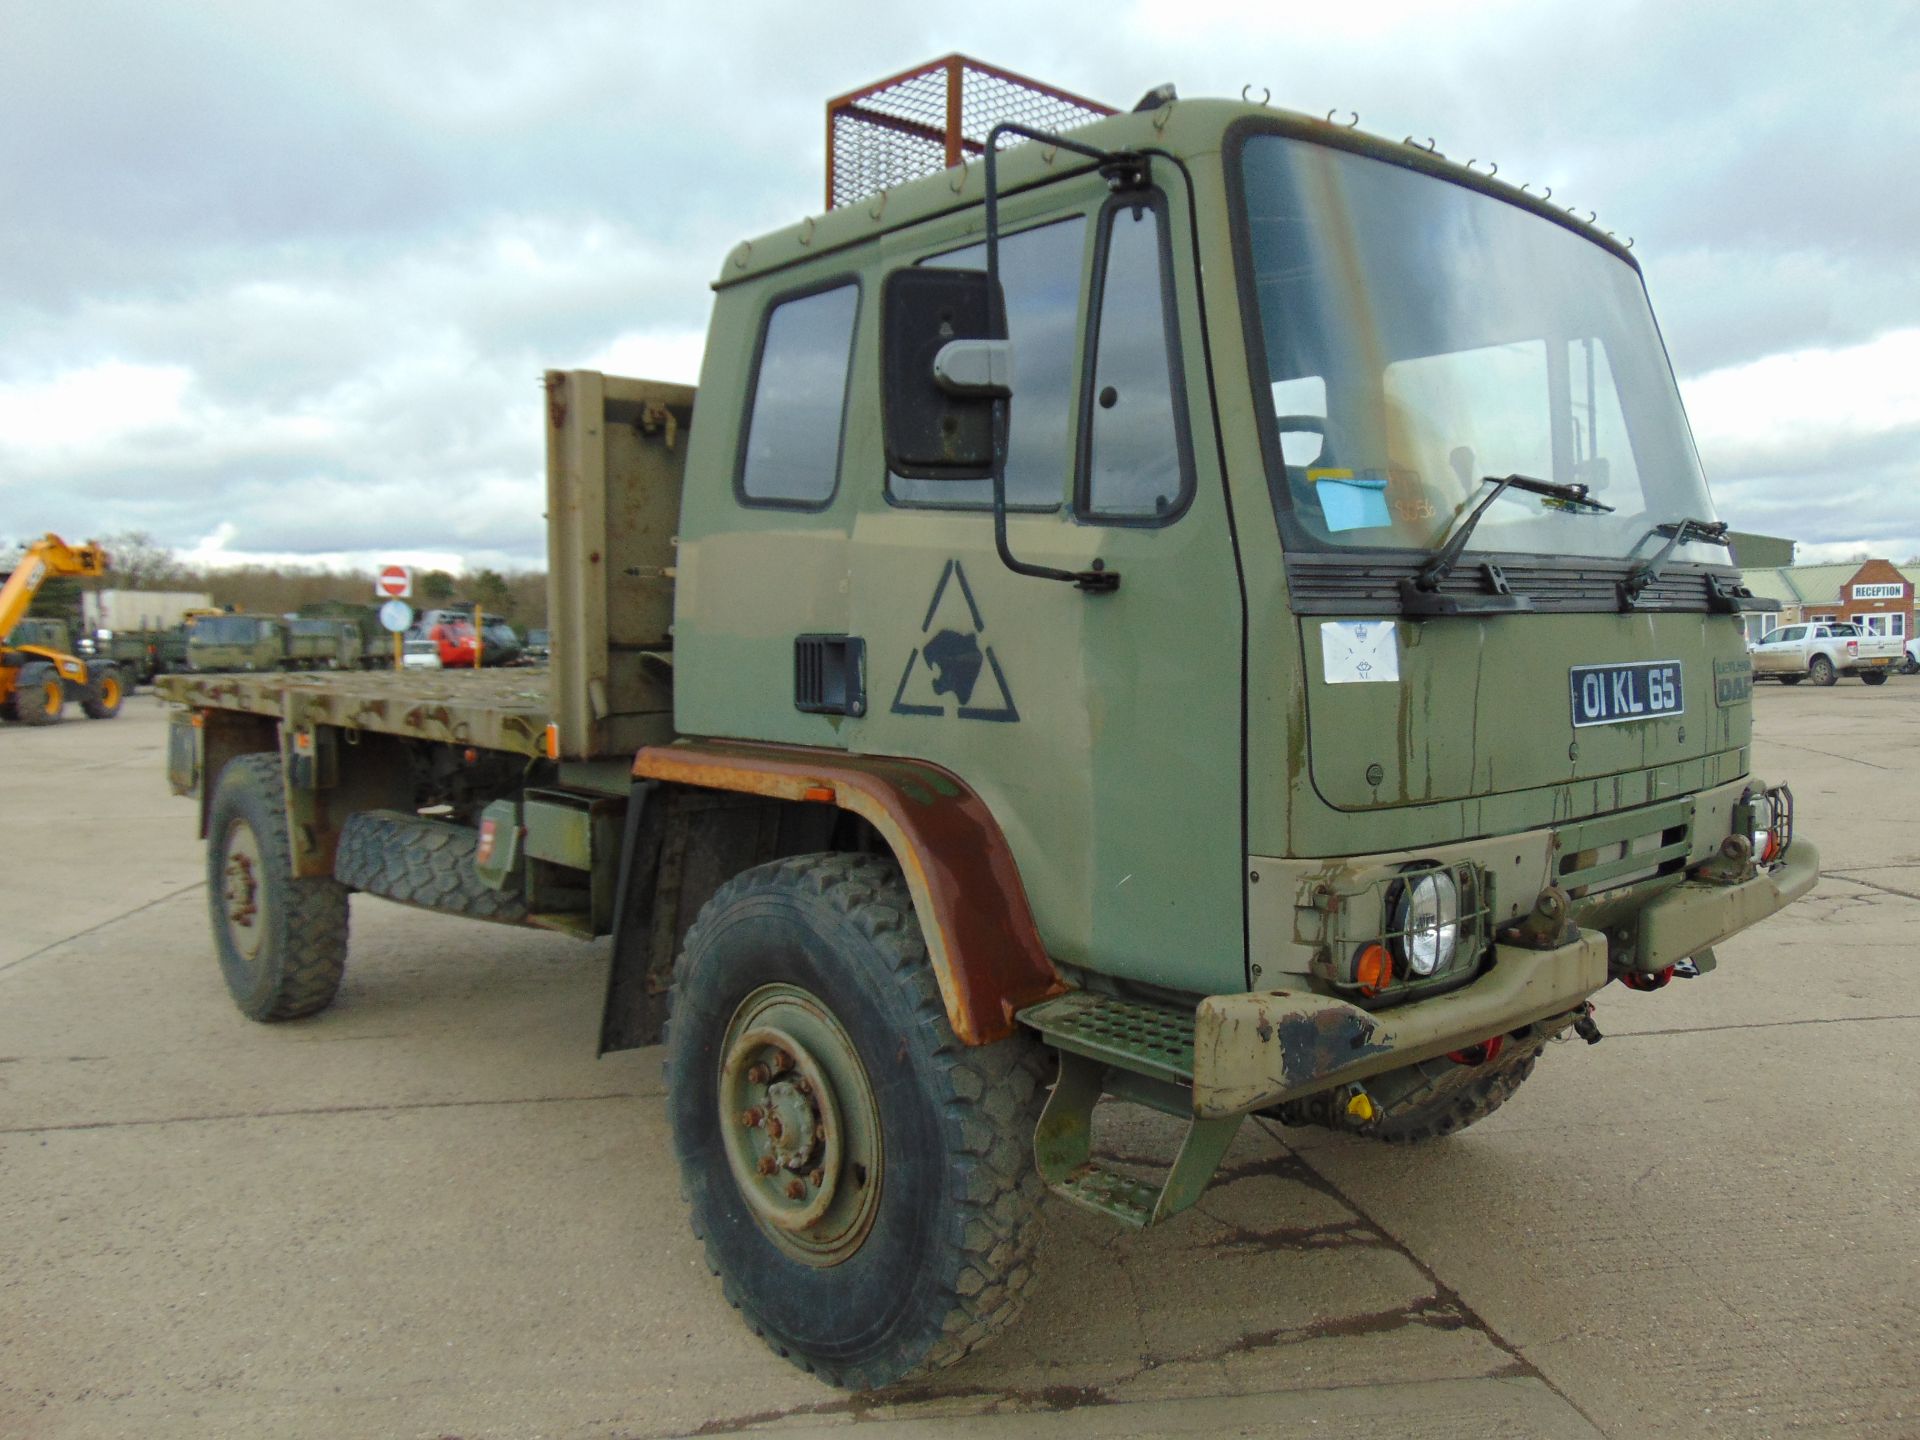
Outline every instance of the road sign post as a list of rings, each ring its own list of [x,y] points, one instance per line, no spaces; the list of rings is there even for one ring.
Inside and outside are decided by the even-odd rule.
[[[397,672],[403,668],[403,636],[413,622],[413,609],[403,600],[395,598],[386,600],[379,612],[380,623],[393,634],[394,650],[394,667]]]

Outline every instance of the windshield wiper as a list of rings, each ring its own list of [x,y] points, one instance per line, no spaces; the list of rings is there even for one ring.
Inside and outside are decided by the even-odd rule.
[[[1727,522],[1686,517],[1676,521],[1664,522],[1653,527],[1635,542],[1634,549],[1654,535],[1667,536],[1667,542],[1655,556],[1636,566],[1620,584],[1621,607],[1627,610],[1635,609],[1641,595],[1661,574],[1666,564],[1678,547],[1690,540],[1701,540],[1724,547],[1731,553],[1733,549]]]
[[[1403,577],[1398,583],[1403,613],[1418,616],[1448,615],[1470,613],[1508,613],[1530,611],[1533,607],[1530,598],[1512,594],[1499,565],[1488,563],[1483,567],[1490,593],[1464,596],[1441,596],[1439,587],[1453,572],[1475,528],[1489,507],[1508,489],[1523,490],[1564,504],[1608,513],[1614,508],[1591,498],[1585,484],[1552,482],[1516,473],[1500,478],[1485,476],[1481,483],[1495,486],[1452,531],[1439,551],[1429,558],[1413,577]]]

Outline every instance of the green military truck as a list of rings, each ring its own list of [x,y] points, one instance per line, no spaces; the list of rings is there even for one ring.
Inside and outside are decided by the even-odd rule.
[[[877,1387],[952,1361],[1007,1323],[1026,1290],[1044,1194],[1144,1226],[1191,1206],[1248,1114],[1405,1142],[1448,1136],[1506,1101],[1558,1035],[1598,1039],[1590,999],[1611,982],[1642,991],[1713,969],[1716,945],[1808,891],[1818,870],[1785,788],[1753,775],[1744,607],[1633,255],[1545,200],[1431,152],[1263,106],[1159,95],[1061,135],[1002,124],[951,167],[739,246],[722,264],[699,391],[576,371],[546,376],[551,671],[173,678],[172,785],[198,799],[219,968],[246,1016],[281,1021],[322,1011],[342,980],[351,892],[611,941],[602,1051],[665,1041],[672,1135],[692,1220],[728,1298],[776,1350],[838,1385]],[[1167,1174],[1151,1178],[1098,1154],[1089,1136],[1102,1097],[1157,1107],[1188,1126]]]

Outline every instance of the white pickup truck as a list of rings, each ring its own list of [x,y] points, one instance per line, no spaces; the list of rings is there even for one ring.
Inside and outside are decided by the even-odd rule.
[[[1907,658],[1901,638],[1862,634],[1854,624],[1835,621],[1815,621],[1785,626],[1773,631],[1749,646],[1755,679],[1771,678],[1790,686],[1810,677],[1816,685],[1831,686],[1842,673],[1856,674],[1868,685],[1881,685]]]

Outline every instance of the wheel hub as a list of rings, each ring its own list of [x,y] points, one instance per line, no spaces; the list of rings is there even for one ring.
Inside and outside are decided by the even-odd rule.
[[[250,958],[257,953],[261,937],[259,856],[251,832],[237,826],[228,839],[222,896],[229,935],[237,949]]]
[[[767,1236],[793,1257],[816,1266],[837,1264],[855,1251],[871,1226],[880,1188],[880,1135],[877,1109],[865,1069],[843,1029],[817,999],[791,986],[768,986],[746,998],[728,1028],[720,1064],[718,1121],[729,1165],[749,1213]]]

